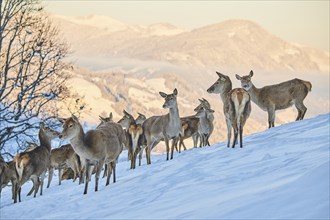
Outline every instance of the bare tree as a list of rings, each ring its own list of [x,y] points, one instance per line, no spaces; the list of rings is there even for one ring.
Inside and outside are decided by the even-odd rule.
[[[70,95],[64,81],[69,77],[68,71],[69,65],[62,61],[68,55],[68,46],[59,38],[59,32],[51,23],[47,17],[43,12],[39,0],[0,0],[0,153],[6,153],[13,152],[12,146],[6,146],[9,140],[20,142],[27,138],[23,136],[37,136],[30,130],[38,127],[38,120],[32,120],[36,118],[48,119],[56,117],[58,112],[57,103]]]

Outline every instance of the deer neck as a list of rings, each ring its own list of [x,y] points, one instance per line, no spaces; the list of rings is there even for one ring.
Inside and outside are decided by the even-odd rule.
[[[251,87],[247,92],[248,92],[250,96],[252,101],[257,104],[258,104],[258,98],[260,93],[260,89],[255,87],[253,83]]]
[[[179,111],[177,105],[175,105],[175,106],[169,109],[169,122],[170,124],[177,123],[177,121],[180,121]]]
[[[214,116],[213,113],[207,113],[207,119],[211,122],[215,121],[214,120]]]
[[[222,93],[220,93],[220,96],[223,103],[225,103],[227,99],[227,97],[230,93],[231,89],[232,91],[232,85],[230,81],[229,83],[228,83],[225,85]]]
[[[79,128],[79,133],[74,137],[70,139],[70,142],[75,151],[79,154],[81,151],[85,151],[86,148],[87,150],[87,146],[85,142],[85,134],[81,126]]]
[[[50,153],[51,149],[51,139],[47,137],[47,136],[43,130],[41,129],[40,128],[39,134],[39,138],[40,146],[43,147],[47,148],[47,149]]]

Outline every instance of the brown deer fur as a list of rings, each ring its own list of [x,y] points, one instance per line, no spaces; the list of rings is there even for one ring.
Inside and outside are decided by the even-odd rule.
[[[41,189],[40,190],[40,195],[42,195],[43,189],[43,182],[45,174],[50,165],[51,140],[58,136],[58,132],[55,131],[47,127],[45,127],[43,123],[40,123],[39,137],[40,145],[34,149],[28,152],[24,152],[17,155],[14,160],[16,167],[16,171],[18,175],[18,181],[16,193],[14,200],[15,204],[17,201],[17,197],[19,197],[19,201],[21,201],[20,195],[21,187],[24,183],[30,179],[33,181],[34,196],[35,198],[38,191],[40,185]]]
[[[236,78],[241,81],[242,87],[250,94],[251,100],[263,110],[268,112],[268,120],[269,128],[274,127],[275,117],[275,110],[285,109],[293,105],[297,108],[298,112],[297,120],[302,120],[307,110],[307,109],[303,102],[309,91],[311,91],[312,85],[310,82],[295,78],[295,79],[284,82],[274,85],[266,86],[259,89],[255,87],[251,80],[253,75],[253,71],[251,70],[248,76],[240,76],[236,74]]]
[[[62,170],[65,168],[70,168],[73,170],[74,174],[74,182],[79,174],[80,170],[79,156],[75,153],[75,152],[70,144],[66,144],[58,148],[52,149],[51,152],[51,161],[49,171],[47,189],[50,185],[52,180],[54,169],[58,169],[59,177],[59,185],[61,185]]]

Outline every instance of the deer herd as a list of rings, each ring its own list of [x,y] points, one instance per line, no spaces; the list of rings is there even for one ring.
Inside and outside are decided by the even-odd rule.
[[[113,121],[112,113],[106,118],[100,116],[101,123],[94,129],[85,132],[77,117],[73,116],[65,119],[58,119],[63,125],[62,133],[55,131],[40,122],[39,137],[39,145],[30,143],[28,148],[24,152],[17,154],[13,160],[6,163],[0,154],[0,197],[2,188],[11,182],[12,190],[12,198],[14,202],[21,201],[21,186],[29,180],[32,180],[33,185],[28,195],[34,194],[35,198],[40,188],[40,195],[43,195],[43,184],[46,172],[48,171],[48,188],[52,180],[54,169],[58,169],[59,185],[61,184],[63,170],[71,170],[74,182],[79,176],[79,184],[85,183],[84,194],[87,194],[88,186],[92,174],[95,173],[95,191],[98,191],[98,183],[102,169],[104,169],[103,177],[106,177],[106,185],[110,184],[110,177],[113,176],[113,182],[116,182],[116,164],[123,149],[127,149],[131,169],[135,169],[138,155],[140,167],[144,150],[147,164],[151,164],[151,152],[160,141],[164,141],[166,148],[166,160],[173,159],[174,148],[181,153],[181,146],[186,150],[184,140],[191,137],[193,141],[193,147],[197,147],[199,139],[199,147],[210,145],[209,138],[214,130],[214,111],[206,99],[199,99],[200,103],[194,110],[196,114],[191,116],[180,117],[177,99],[178,92],[175,88],[172,94],[167,94],[159,91],[160,96],[164,98],[163,108],[168,110],[168,114],[146,118],[141,112],[136,119],[124,110],[124,116],[117,123]],[[310,82],[298,79],[294,79],[279,84],[256,88],[252,82],[253,70],[247,76],[235,76],[241,83],[242,88],[232,89],[232,83],[229,77],[216,71],[219,78],[206,92],[219,94],[223,104],[223,111],[227,127],[227,146],[234,148],[238,141],[238,134],[241,149],[243,145],[243,128],[251,112],[251,100],[263,110],[267,111],[269,128],[274,127],[275,111],[281,109],[286,109],[294,104],[298,111],[297,121],[303,119],[307,109],[303,103],[304,98],[306,97],[312,86]],[[70,142],[58,148],[52,149],[51,142],[55,137]],[[235,137],[230,145],[232,130]]]

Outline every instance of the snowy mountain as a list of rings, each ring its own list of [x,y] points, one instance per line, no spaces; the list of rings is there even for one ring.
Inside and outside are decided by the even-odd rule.
[[[181,153],[175,153],[173,161],[165,161],[165,155],[152,155],[152,165],[146,165],[145,160],[141,166],[134,170],[129,170],[129,163],[123,155],[117,166],[117,183],[105,187],[105,179],[102,178],[98,193],[93,191],[94,183],[93,177],[87,195],[83,195],[83,185],[66,181],[59,187],[54,180],[50,188],[44,190],[44,195],[34,198],[23,196],[21,203],[12,204],[10,187],[5,188],[1,197],[0,214],[1,219],[136,219],[329,219],[329,191],[330,187],[329,174],[330,113],[314,118],[279,126],[266,131],[244,137],[244,148],[227,149],[225,141],[208,147],[188,150]],[[26,183],[21,191],[24,196],[32,185]]]
[[[268,71],[316,71],[329,72],[329,52],[316,49],[312,50],[305,46],[287,42],[280,38],[273,35],[254,22],[246,20],[231,20],[191,30],[184,30],[169,24],[156,24],[148,26],[134,25],[129,25],[115,20],[109,17],[92,15],[91,16],[79,17],[52,16],[54,21],[62,31],[64,36],[72,46],[75,57],[80,58],[94,56],[95,60],[109,61],[108,68],[113,65],[126,66],[135,60],[147,62],[154,61],[187,66],[196,66],[211,69],[220,67],[233,70],[260,69]],[[87,67],[93,67],[93,65],[85,64],[83,60],[77,64]],[[123,58],[129,58],[129,63],[121,62]]]

